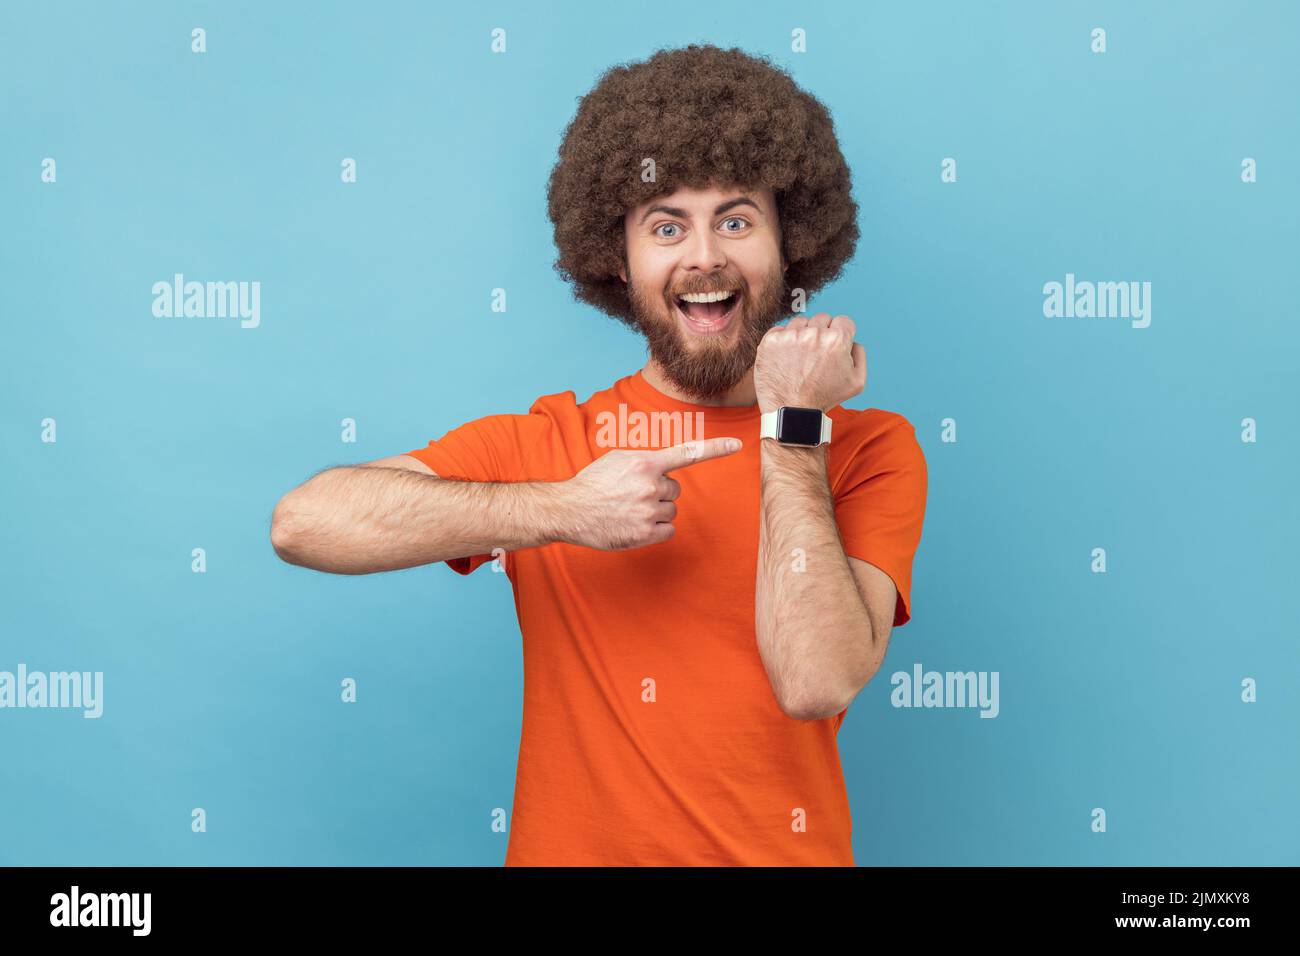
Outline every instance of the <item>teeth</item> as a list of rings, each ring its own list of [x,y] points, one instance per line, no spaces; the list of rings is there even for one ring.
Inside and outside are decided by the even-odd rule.
[[[735,294],[731,291],[719,292],[691,294],[680,295],[679,298],[684,301],[696,303],[708,303],[726,300]]]

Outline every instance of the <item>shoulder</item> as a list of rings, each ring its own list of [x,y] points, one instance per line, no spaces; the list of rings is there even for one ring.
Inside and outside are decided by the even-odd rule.
[[[526,425],[529,467],[538,480],[560,480],[571,476],[591,461],[589,435],[600,412],[618,403],[612,389],[603,389],[580,403],[574,390],[570,389],[539,396],[529,409]]]
[[[527,462],[533,450],[546,445],[548,437],[568,430],[576,414],[577,405],[572,390],[539,396],[525,412],[499,412],[485,414],[452,429],[438,441],[442,444],[453,442],[468,443],[475,447],[482,445],[502,453],[509,451],[520,461]]]
[[[634,401],[626,390],[626,377],[605,388],[595,391],[584,401],[578,402],[576,392],[572,389],[539,396],[528,412],[564,428],[570,426],[584,428],[588,420],[600,412],[615,408],[621,404],[628,405]]]
[[[842,448],[860,449],[864,447],[920,450],[914,426],[906,417],[898,413],[876,408],[857,410],[837,406],[826,413],[832,418],[832,450],[838,440]]]
[[[571,390],[563,391],[539,396],[532,404],[529,410],[529,414],[547,418],[562,417],[577,407],[576,394]]]
[[[828,462],[833,487],[842,490],[887,473],[913,475],[923,486],[927,478],[927,467],[923,451],[912,424],[903,414],[876,408],[857,410],[838,407],[828,412],[833,422]]]
[[[576,391],[570,389],[540,396],[534,402],[530,412],[545,414],[563,414],[595,405],[602,406],[619,400],[630,375],[604,388],[594,391],[584,402],[578,402]]]

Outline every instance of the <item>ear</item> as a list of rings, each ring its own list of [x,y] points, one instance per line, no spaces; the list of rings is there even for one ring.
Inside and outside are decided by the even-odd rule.
[[[626,271],[624,267],[621,265],[618,271],[621,280],[626,284],[628,281]]]

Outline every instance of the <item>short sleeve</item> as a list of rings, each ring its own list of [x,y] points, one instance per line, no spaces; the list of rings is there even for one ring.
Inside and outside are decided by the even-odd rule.
[[[913,559],[921,538],[926,502],[928,479],[926,461],[913,427],[903,416],[891,415],[892,421],[858,447],[835,491],[835,515],[845,553],[880,568],[891,577],[898,591],[893,626],[901,626],[911,618],[910,599]]]
[[[427,465],[440,478],[481,482],[509,482],[529,480],[527,474],[529,455],[540,439],[548,419],[540,415],[498,414],[487,416],[458,426],[424,447],[406,453]],[[486,562],[493,560],[493,554],[486,554],[450,559],[445,563],[460,574],[467,575]]]

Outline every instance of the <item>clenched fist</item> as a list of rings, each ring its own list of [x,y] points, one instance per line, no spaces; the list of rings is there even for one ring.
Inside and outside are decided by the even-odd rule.
[[[854,341],[855,325],[848,316],[822,313],[811,317],[794,316],[786,326],[774,326],[765,334],[758,347],[754,369],[754,383],[760,411],[766,413],[785,405],[818,408],[824,412],[860,393],[865,386],[867,374],[865,349]]]
[[[563,493],[570,519],[564,541],[601,550],[620,550],[640,547],[669,540],[674,534],[673,520],[678,512],[675,502],[681,492],[680,482],[666,476],[669,471],[734,453],[742,445],[738,439],[720,437],[689,442],[658,450],[611,450],[582,469],[577,475],[563,483]]]

